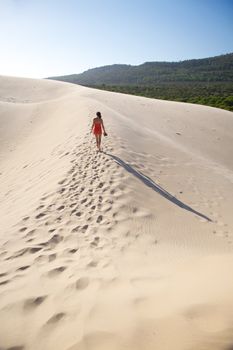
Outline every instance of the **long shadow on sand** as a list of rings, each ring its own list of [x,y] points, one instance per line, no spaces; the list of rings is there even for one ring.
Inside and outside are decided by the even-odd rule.
[[[212,220],[203,214],[193,209],[184,203],[179,200],[153,181],[153,180],[139,171],[135,170],[133,167],[126,163],[118,157],[114,155],[104,152],[107,156],[109,156],[116,161],[115,162],[121,166],[130,173],[132,174],[140,180],[147,186],[151,188],[162,196],[176,205],[201,217],[205,219],[210,222],[212,222]]]

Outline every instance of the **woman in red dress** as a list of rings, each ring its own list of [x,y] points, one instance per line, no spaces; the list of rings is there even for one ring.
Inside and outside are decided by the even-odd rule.
[[[96,113],[97,117],[93,119],[93,122],[91,130],[95,136],[96,138],[96,142],[97,148],[100,152],[101,151],[100,144],[101,146],[101,142],[102,130],[105,137],[106,136],[107,136],[103,122],[102,117],[100,112],[98,112]]]

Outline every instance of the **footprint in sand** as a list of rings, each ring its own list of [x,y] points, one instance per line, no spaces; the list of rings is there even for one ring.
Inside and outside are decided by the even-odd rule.
[[[56,254],[54,253],[52,254],[51,254],[48,256],[49,262],[54,261],[56,258]]]
[[[59,223],[62,221],[62,217],[60,216],[58,217],[57,217],[55,221]]]
[[[25,236],[25,238],[29,237],[37,230],[33,229],[29,231]]]
[[[40,209],[44,208],[44,205],[40,205],[40,206],[36,208],[36,210],[40,210]]]
[[[24,306],[23,306],[25,310],[31,310],[37,307],[42,304],[47,297],[45,294],[44,296],[40,296],[33,298],[28,299],[24,302]]]
[[[7,273],[0,273],[0,278],[7,276]]]
[[[52,316],[46,323],[46,325],[51,325],[55,324],[61,320],[62,319],[63,319],[66,314],[62,312],[58,313]]]
[[[0,253],[0,257],[5,257],[3,256],[7,255],[8,252],[6,251],[4,251]]]
[[[96,267],[98,264],[98,262],[93,260],[94,261],[92,261],[86,265],[88,266],[86,267]]]
[[[52,229],[48,230],[49,233],[51,233],[55,231],[57,229]]]
[[[49,243],[49,245],[53,244],[55,245],[59,243],[63,240],[63,236],[56,234],[54,235],[53,235],[51,239],[47,241],[47,246]]]
[[[61,189],[57,191],[57,193],[62,194],[64,192],[65,192],[66,189],[65,188],[61,188]]]
[[[87,228],[88,230],[88,225],[85,225],[82,227],[82,231],[83,233],[86,232]]]
[[[42,247],[31,247],[33,248],[29,248],[28,252],[29,250],[29,253],[34,254],[42,249]]]
[[[47,215],[46,214],[42,212],[42,213],[39,214],[34,218],[39,219],[43,217]]]
[[[101,215],[99,215],[96,221],[98,223],[99,223],[103,220],[103,216]]]
[[[66,179],[64,179],[60,181],[59,180],[58,184],[61,185],[66,182]]]
[[[68,252],[69,253],[73,254],[77,252],[79,250],[77,249],[69,249]]]
[[[58,275],[64,271],[65,271],[66,267],[65,266],[61,266],[56,268],[55,268],[49,271],[48,274],[49,277],[53,277]]]
[[[75,284],[75,288],[78,290],[82,290],[86,288],[89,284],[89,278],[87,277],[82,277],[78,279]]]
[[[81,226],[78,226],[74,228],[71,230],[71,233],[78,232],[80,227]]]
[[[0,286],[3,285],[5,285],[9,283],[10,281],[11,280],[7,280],[0,282]]]
[[[95,237],[93,241],[91,242],[91,246],[97,246],[99,242],[100,237],[99,239],[99,237]]]
[[[72,210],[70,214],[70,216],[74,214],[76,212],[76,208]]]
[[[23,232],[27,230],[27,227],[22,227],[24,228],[19,229],[19,232]]]
[[[24,248],[16,252],[11,256],[6,259],[9,260],[20,257],[27,253],[28,252],[28,248]]]
[[[35,262],[40,263],[47,263],[48,260],[47,255],[39,255],[39,256],[35,258]]]
[[[60,211],[64,209],[66,207],[63,205],[59,207],[58,206],[57,210]]]
[[[23,271],[29,268],[31,266],[27,265],[24,265],[26,266],[21,266],[21,267],[16,270],[18,271]]]
[[[72,208],[78,204],[76,203],[72,203],[70,206],[70,208]]]

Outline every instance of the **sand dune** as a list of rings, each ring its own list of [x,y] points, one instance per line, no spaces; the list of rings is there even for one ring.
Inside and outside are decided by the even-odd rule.
[[[231,350],[233,342],[233,226],[232,209],[233,159],[232,155],[233,133],[233,113],[209,107],[156,100],[101,91],[53,81],[0,77],[0,204],[1,216],[0,251],[0,350],[7,350],[124,350],[138,349],[155,350]],[[103,141],[103,153],[97,153],[94,140],[90,132],[92,118],[99,109],[102,113],[108,135]]]

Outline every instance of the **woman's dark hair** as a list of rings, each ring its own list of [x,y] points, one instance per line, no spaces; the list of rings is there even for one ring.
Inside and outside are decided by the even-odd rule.
[[[96,113],[97,117],[101,118],[101,114],[102,113],[98,112]]]

